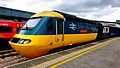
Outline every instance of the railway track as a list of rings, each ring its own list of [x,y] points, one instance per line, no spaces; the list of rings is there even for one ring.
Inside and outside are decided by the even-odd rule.
[[[28,58],[24,57],[16,52],[15,50],[11,49],[7,50],[0,50],[0,68],[2,68],[8,65],[14,64],[20,62],[25,61],[23,60],[28,60]]]
[[[0,51],[0,58],[3,58],[15,55],[19,55],[18,54],[15,50],[11,49],[10,50],[6,50]]]

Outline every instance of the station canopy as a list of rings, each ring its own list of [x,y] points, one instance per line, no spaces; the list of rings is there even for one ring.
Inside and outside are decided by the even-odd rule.
[[[30,12],[19,10],[13,9],[4,7],[0,7],[0,18],[8,18],[17,19],[21,20],[19,19],[24,20],[30,18],[30,16],[31,16],[36,13]]]

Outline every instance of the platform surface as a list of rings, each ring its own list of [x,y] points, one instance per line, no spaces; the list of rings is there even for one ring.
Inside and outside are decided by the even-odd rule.
[[[58,63],[59,64],[61,64],[56,67],[59,68],[120,68],[120,38],[118,39],[115,41],[114,41],[111,43],[103,47],[88,53],[84,55],[74,59],[65,63],[60,63],[62,64]]]
[[[112,38],[104,40],[99,41],[84,45],[85,46],[80,46],[76,47],[63,51],[56,53],[55,53],[49,55],[40,57],[26,61],[15,64],[8,66],[4,67],[7,68],[22,68],[20,67],[25,68],[120,68],[120,37],[114,37],[116,38]]]

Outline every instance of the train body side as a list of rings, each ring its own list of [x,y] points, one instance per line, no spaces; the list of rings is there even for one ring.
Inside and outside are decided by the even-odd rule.
[[[116,36],[120,36],[120,27],[110,27],[110,36],[112,37]]]
[[[120,34],[120,25],[118,24],[107,22],[101,22],[103,23],[96,22],[99,24],[98,27],[99,31],[98,32],[97,40],[99,40],[112,37],[117,36],[119,36]],[[116,25],[117,25],[117,26],[116,27]]]
[[[12,40],[10,42],[11,46],[18,52],[24,56],[29,57],[27,58],[32,58],[36,57],[41,56],[48,53],[50,50],[61,47],[85,42],[95,40],[97,37],[98,31],[97,24],[89,21],[79,19],[78,17],[77,19],[71,18],[65,18],[65,21],[61,21],[64,19],[62,18],[55,17],[48,15],[47,17],[47,14],[53,14],[51,15],[55,14],[55,15],[58,13],[53,12],[42,14],[40,15],[46,15],[39,18],[31,19],[29,19],[33,21],[34,20],[39,20],[39,19],[41,20],[39,24],[39,21],[38,23],[34,28],[30,29],[29,26],[29,22],[25,23],[28,25],[26,30],[26,25],[23,26],[18,34],[16,34]],[[33,23],[35,24],[34,21]],[[33,26],[32,24],[31,26]]]

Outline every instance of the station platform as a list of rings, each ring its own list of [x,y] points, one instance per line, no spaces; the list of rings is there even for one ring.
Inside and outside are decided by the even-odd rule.
[[[80,57],[77,57],[75,56],[64,61],[50,67],[66,68],[120,68],[120,39],[119,39],[115,41],[106,45],[105,46],[105,47],[97,49],[98,50],[94,50],[94,51],[89,53],[82,56],[80,55],[76,55]]]
[[[65,51],[62,53],[58,53],[43,57],[37,58],[33,60],[31,60],[24,62],[13,65],[6,67],[7,68],[22,68],[20,67],[27,68],[120,68],[120,37],[114,37],[116,38],[112,38],[108,40],[100,42],[98,42],[92,43],[95,45],[82,49],[80,49],[80,47],[72,49],[70,52],[70,50],[65,52]],[[45,60],[46,57],[47,60],[46,61]],[[35,62],[36,60],[37,62],[37,63]],[[64,54],[67,53],[69,54]],[[45,61],[45,62],[44,62],[42,61]]]

